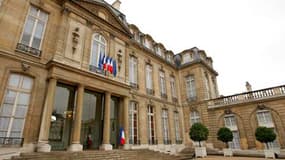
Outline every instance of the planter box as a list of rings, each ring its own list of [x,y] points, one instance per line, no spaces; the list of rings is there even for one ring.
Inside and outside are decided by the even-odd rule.
[[[195,156],[198,157],[202,157],[202,158],[207,156],[206,147],[195,147]]]
[[[229,157],[233,156],[233,152],[232,149],[224,148],[226,149],[223,149],[224,156],[231,156]]]
[[[275,154],[274,150],[269,149],[268,151],[267,149],[265,150],[264,151],[265,158],[271,158],[275,159]]]

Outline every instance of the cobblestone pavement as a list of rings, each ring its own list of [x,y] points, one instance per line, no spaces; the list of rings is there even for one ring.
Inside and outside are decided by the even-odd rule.
[[[260,158],[244,157],[231,157],[215,156],[208,156],[204,158],[196,158],[196,160],[265,160],[265,158]],[[270,160],[269,158],[268,160]],[[276,158],[275,160],[277,160]]]

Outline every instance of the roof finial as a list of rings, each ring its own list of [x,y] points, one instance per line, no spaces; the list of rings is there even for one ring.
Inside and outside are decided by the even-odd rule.
[[[247,81],[246,82],[246,86],[247,92],[251,92],[252,91],[252,87],[250,83]]]
[[[121,1],[119,0],[115,0],[112,5],[112,7],[113,7],[118,10],[120,10]]]

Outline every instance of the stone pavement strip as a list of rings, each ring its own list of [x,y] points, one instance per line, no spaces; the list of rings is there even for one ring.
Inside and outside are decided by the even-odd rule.
[[[261,158],[247,157],[231,157],[215,156],[208,156],[204,158],[197,158],[194,160],[265,160],[265,158]],[[274,159],[277,160],[279,159]],[[269,158],[268,160],[270,160]]]

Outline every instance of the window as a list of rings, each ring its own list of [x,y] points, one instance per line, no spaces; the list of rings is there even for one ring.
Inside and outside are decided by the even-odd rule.
[[[183,55],[183,62],[184,64],[190,62],[190,58],[191,60],[189,53],[187,53]]]
[[[239,133],[237,125],[236,118],[233,114],[229,114],[231,115],[227,115],[224,117],[225,127],[229,128],[232,131],[233,135],[233,139],[232,141],[228,143],[230,148],[235,149],[240,149],[240,140]]]
[[[137,75],[138,77],[137,72],[138,72],[137,67],[137,58],[132,56],[131,56],[129,60],[129,79],[130,85],[134,88],[138,88],[137,79]]]
[[[157,55],[162,56],[162,53],[160,47],[156,47],[156,51]]]
[[[131,101],[129,107],[129,143],[132,144],[139,144],[138,141],[139,143],[138,136],[138,110],[137,103],[133,101]]]
[[[189,75],[191,76],[187,76],[186,79],[186,85],[187,97],[188,101],[191,101],[196,99],[196,93],[195,84],[195,80],[193,75]]]
[[[172,98],[174,102],[177,102],[177,95],[176,91],[175,78],[172,76],[170,76],[170,84],[171,90]]]
[[[175,134],[176,144],[181,144],[182,142],[180,132],[179,116],[179,114],[176,110],[174,113],[174,120],[175,130]]]
[[[166,89],[165,74],[164,72],[160,71],[159,78],[160,76],[159,80],[160,88],[161,97],[163,98],[167,98]]]
[[[9,78],[8,84],[6,88],[5,94],[2,105],[0,108],[0,137],[4,137],[21,138],[22,136],[25,120],[28,109],[30,102],[31,93],[33,84],[33,79],[29,77],[23,75],[17,74],[11,74]],[[21,145],[21,142],[17,143]]]
[[[199,123],[200,121],[200,117],[198,112],[196,111],[191,111],[190,116],[190,122],[191,126],[195,123]]]
[[[91,48],[90,65],[90,70],[94,71],[96,68],[100,68],[100,66],[98,66],[99,58],[101,53],[102,56],[106,54],[106,48],[107,46],[105,38],[102,35],[98,34],[94,34],[92,40]]]
[[[209,83],[208,76],[206,72],[204,74],[204,78],[205,92],[205,98],[208,99],[210,98],[210,94]]]
[[[41,52],[40,50],[44,33],[48,17],[48,14],[37,8],[33,6],[31,6],[29,12],[28,16],[27,16],[25,24],[20,43],[17,45],[17,49],[30,53],[37,56],[40,56]]]
[[[154,113],[154,107],[149,105],[148,104],[147,110],[147,114],[148,122],[147,127],[148,125],[148,138],[149,144],[155,144],[157,143],[155,137],[155,128]]]
[[[272,128],[276,134],[277,135],[275,128],[274,122],[273,122],[271,114],[269,110],[260,110],[257,112],[257,116],[258,124],[259,126],[263,126],[268,128]],[[269,143],[267,144],[269,144],[269,148],[278,148],[280,147],[278,142],[277,137],[273,142]]]
[[[169,131],[168,116],[168,110],[164,109],[162,109],[162,124],[163,138],[164,144],[171,144],[171,141],[169,139]]]
[[[169,54],[167,54],[166,58],[168,62],[171,62],[171,55]]]
[[[152,72],[152,66],[148,64],[146,66],[146,85],[147,93],[153,95],[153,84],[152,82],[153,80],[152,75],[153,77]]]

